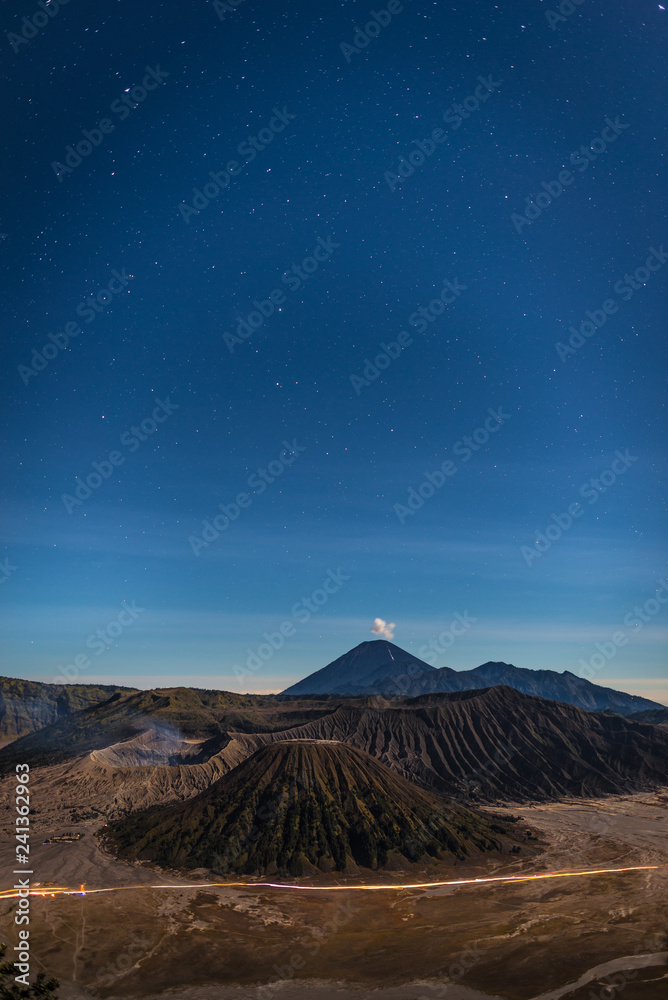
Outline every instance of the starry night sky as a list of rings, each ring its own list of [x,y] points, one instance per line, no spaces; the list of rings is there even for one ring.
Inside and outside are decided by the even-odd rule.
[[[33,30],[37,0],[3,5],[4,195],[0,221],[4,316],[5,506],[1,597],[8,639],[2,673],[47,681],[60,679],[141,685],[178,684],[275,692],[368,638],[374,617],[395,623],[394,642],[416,654],[459,615],[476,619],[436,663],[466,670],[488,660],[577,672],[618,632],[627,640],[587,677],[664,701],[666,606],[653,600],[667,568],[662,488],[665,479],[665,302],[668,232],[660,217],[665,167],[665,38],[668,12],[652,0],[567,3],[559,20],[557,4],[406,1],[383,27],[355,36],[388,4],[185,0],[157,5],[115,0],[68,3]],[[282,647],[245,673],[247,656],[287,622]],[[579,501],[572,525],[536,547],[537,535]],[[367,373],[384,342],[398,357]],[[588,310],[606,322],[577,334]]]

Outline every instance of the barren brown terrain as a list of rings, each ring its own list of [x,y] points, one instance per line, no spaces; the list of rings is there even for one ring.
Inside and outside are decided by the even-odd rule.
[[[542,838],[535,857],[413,867],[410,872],[361,872],[352,879],[341,875],[299,880],[303,886],[350,883],[343,891],[197,886],[211,875],[200,871],[188,878],[118,861],[101,850],[94,834],[101,821],[95,817],[70,825],[87,835],[77,843],[42,845],[40,840],[67,827],[67,786],[53,787],[49,807],[34,816],[33,882],[66,886],[144,886],[108,894],[32,899],[31,936],[36,971],[43,968],[61,979],[63,1000],[74,1000],[94,988],[103,999],[139,997],[181,1000],[290,1000],[311,997],[327,1000],[376,997],[380,1000],[560,1000],[609,999],[611,988],[620,988],[624,1000],[660,1000],[668,989],[668,947],[665,909],[668,869],[489,885],[372,891],[354,888],[362,882],[391,883],[544,872],[573,868],[668,864],[668,791],[534,805],[509,805],[493,812],[519,813]],[[2,939],[14,944],[13,903],[2,902]],[[2,870],[12,871],[11,843],[6,835]]]
[[[32,888],[85,887],[86,893],[31,898],[32,974],[42,969],[62,980],[61,1000],[151,998],[155,1000],[295,1000],[299,998],[405,1000],[607,1000],[664,1000],[668,990],[665,902],[668,883],[668,790],[665,786],[667,738],[661,727],[593,714],[503,687],[394,705],[307,703],[288,707],[219,704],[222,695],[178,689],[120,695],[18,740],[3,752],[2,871],[13,872],[13,812],[11,802],[15,758],[30,761]],[[206,884],[213,882],[259,883],[267,877],[158,869],[145,861],[120,860],[101,847],[106,825],[150,807],[179,815],[210,806],[208,789],[228,791],[260,759],[281,759],[322,743],[324,757],[364,758],[377,787],[402,787],[384,798],[407,806],[426,797],[451,796],[463,808],[481,808],[517,832],[516,847],[421,858],[416,864],[394,850],[376,872],[357,865],[299,876],[273,875],[278,886]],[[524,881],[404,888],[417,883],[654,865],[652,869]],[[16,941],[13,900],[0,900],[0,932],[11,947]],[[69,830],[85,836],[74,843],[42,843]],[[243,806],[263,779],[262,767],[240,799]],[[330,778],[307,778],[305,784],[330,788]],[[220,711],[227,721],[246,729],[220,728]],[[182,864],[178,850],[168,863]],[[12,887],[9,874],[0,888]]]

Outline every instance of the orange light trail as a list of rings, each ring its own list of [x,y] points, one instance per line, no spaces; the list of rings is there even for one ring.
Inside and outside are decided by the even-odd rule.
[[[179,890],[213,888],[270,888],[297,891],[359,891],[380,890],[399,891],[409,889],[423,889],[456,886],[535,881],[553,878],[562,878],[665,869],[664,865],[652,865],[605,869],[568,870],[535,874],[496,876],[469,879],[416,883],[312,886],[264,882],[221,882],[186,884],[165,884],[122,886],[93,889],[61,887],[50,886],[30,889],[30,896],[82,895],[89,896],[97,894],[125,891],[168,889]],[[0,891],[0,899],[11,899],[19,897],[19,893],[10,889]]]

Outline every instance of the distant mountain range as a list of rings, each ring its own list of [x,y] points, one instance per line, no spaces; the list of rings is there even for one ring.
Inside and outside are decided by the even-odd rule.
[[[101,700],[98,688],[92,686],[91,699],[97,695],[98,700],[76,712],[68,713],[44,726],[33,725],[33,730],[6,746],[0,753],[0,773],[11,761],[20,762],[22,753],[31,766],[52,765],[117,744],[125,745],[136,740],[139,734],[151,730],[163,745],[173,743],[176,748],[169,762],[177,764],[185,751],[179,744],[184,739],[195,738],[203,741],[206,751],[218,741],[229,741],[228,732],[258,734],[301,724],[331,713],[331,706],[310,701],[303,707],[298,701],[282,701],[272,696],[249,696],[230,692],[184,688],[164,688],[145,691],[115,690]]]
[[[373,640],[360,644],[328,665],[288,688],[279,696],[251,696],[222,691],[175,688],[146,692],[123,686],[92,684],[50,684],[0,676],[0,743],[16,739],[55,724],[62,726],[72,715],[122,696],[136,695],[136,711],[142,716],[149,699],[170,697],[169,715],[174,712],[175,691],[179,691],[179,724],[187,730],[191,712],[196,727],[200,727],[206,714],[208,721],[208,734],[213,737],[223,729],[252,733],[277,728],[279,718],[291,724],[307,720],[309,711],[318,715],[326,712],[323,700],[340,697],[367,698],[379,696],[392,701],[428,694],[484,689],[496,685],[505,685],[523,693],[563,702],[591,711],[609,711],[624,715],[635,715],[636,720],[666,725],[668,721],[668,708],[658,703],[594,684],[567,671],[531,670],[499,662],[489,662],[469,671],[456,671],[447,667],[438,669],[386,640]],[[296,707],[291,719],[288,707],[298,695],[302,701],[318,699],[319,705]],[[57,730],[49,736],[50,747],[58,742]],[[124,701],[118,721],[126,725]],[[116,702],[111,702],[111,716],[116,712]]]
[[[668,727],[668,708],[661,708],[653,710],[648,710],[634,713],[629,717],[631,721],[641,722]]]
[[[119,691],[129,692],[136,689],[109,685],[87,684],[50,684],[0,676],[0,741],[10,740],[34,731],[66,717],[73,713],[105,700]]]
[[[668,772],[668,732],[661,726],[635,722],[621,716],[587,712],[564,703],[528,696],[502,685],[483,690],[426,695],[395,705],[379,702],[375,707],[342,703],[335,712],[302,726],[260,737],[265,743],[297,738],[341,741],[366,751],[408,779],[447,796],[461,796],[469,801],[503,799],[512,801],[543,800],[568,796],[593,796],[630,792],[666,784]]]
[[[326,695],[342,695],[351,696],[378,695],[391,699],[429,694],[482,689],[497,685],[505,685],[523,693],[566,703],[591,711],[611,710],[624,715],[650,710],[662,710],[666,707],[647,699],[599,686],[568,671],[561,673],[549,670],[531,670],[500,662],[488,662],[470,671],[457,671],[448,667],[436,668],[386,640],[379,639],[363,642],[331,663],[283,691],[283,695],[319,696]]]
[[[151,861],[164,867],[255,874],[304,875],[361,868],[400,868],[433,860],[457,860],[491,851],[517,855],[532,851],[533,834],[512,820],[500,821],[477,810],[477,804],[529,802],[626,794],[665,787],[668,773],[668,708],[593,684],[568,673],[526,670],[491,662],[471,671],[438,670],[384,639],[364,643],[277,697],[178,687],[143,691],[99,685],[50,685],[0,678],[0,722],[10,743],[0,749],[0,774],[13,773],[17,762],[29,764],[33,791],[59,826],[73,802],[108,824],[108,845],[125,858]]]
[[[152,861],[167,868],[202,868],[249,875],[263,873],[300,875],[332,870],[349,871],[359,865],[373,870],[401,860],[459,858],[493,850],[520,853],[522,848],[508,840],[508,835],[523,839],[519,831],[416,787],[365,752],[342,743],[292,739],[261,748],[197,796],[184,803],[156,806],[111,824],[107,835],[122,857]]]
[[[497,686],[484,690],[425,695],[392,703],[377,697],[298,701],[178,688],[120,694],[19,739],[0,750],[0,773],[11,772],[19,761],[33,768],[56,768],[54,781],[66,781],[70,800],[93,801],[98,808],[127,808],[188,798],[202,790],[264,746],[299,739],[344,743],[367,753],[399,775],[421,787],[468,802],[500,800],[519,801],[625,793],[665,785],[668,772],[668,729],[615,714],[586,712],[567,704],[525,695],[509,687]],[[147,765],[151,767],[151,781],[146,783]]]

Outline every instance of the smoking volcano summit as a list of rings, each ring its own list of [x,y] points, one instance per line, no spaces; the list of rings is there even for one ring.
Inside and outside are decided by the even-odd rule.
[[[535,670],[517,667],[503,662],[488,662],[472,670],[458,671],[448,667],[437,668],[385,639],[364,641],[326,666],[287,688],[283,695],[381,695],[385,697],[409,696],[414,697],[422,694],[477,690],[498,685],[505,685],[523,693],[563,702],[592,711],[610,710],[625,715],[648,710],[659,710],[666,707],[652,701],[597,685],[568,671]]]

